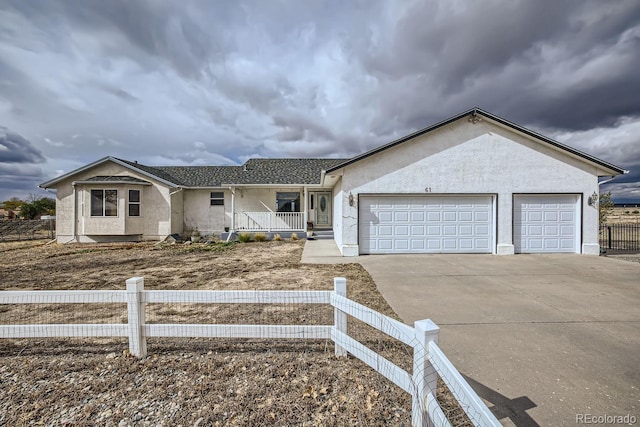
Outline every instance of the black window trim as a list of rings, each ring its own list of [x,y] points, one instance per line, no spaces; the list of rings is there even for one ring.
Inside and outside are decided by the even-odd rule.
[[[214,192],[210,192],[210,206],[224,206],[224,191],[216,191]]]
[[[115,188],[92,188],[89,193],[90,193],[89,207],[90,213],[90,217],[95,218],[115,218],[119,217],[118,196],[118,190]],[[115,192],[115,215],[106,215],[106,191],[111,191]],[[102,215],[94,215],[93,204],[93,191],[98,191],[102,192]]]
[[[128,189],[127,194],[128,197],[127,202],[128,202],[127,207],[127,214],[130,218],[131,217],[137,218],[142,216],[141,207],[141,205],[142,193],[140,189]],[[133,191],[137,191],[138,193],[138,201],[131,201],[131,192]],[[138,214],[136,215],[131,215],[131,206],[133,205],[137,205],[138,207]]]

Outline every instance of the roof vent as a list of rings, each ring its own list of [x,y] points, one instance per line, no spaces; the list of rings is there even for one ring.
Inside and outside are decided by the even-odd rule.
[[[247,165],[245,162],[243,169],[244,171],[248,171],[249,170]]]

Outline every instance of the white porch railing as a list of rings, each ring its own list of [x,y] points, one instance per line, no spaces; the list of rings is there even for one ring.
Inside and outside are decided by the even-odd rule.
[[[235,212],[235,231],[265,231],[269,232],[274,231],[304,231],[306,228],[304,222],[304,212]]]

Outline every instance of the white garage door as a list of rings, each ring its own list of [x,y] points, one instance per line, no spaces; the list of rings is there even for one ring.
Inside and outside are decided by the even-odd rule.
[[[514,197],[514,244],[516,253],[558,253],[562,252],[577,253],[579,233],[579,222],[578,195],[523,195]]]
[[[410,253],[492,253],[493,243],[492,196],[365,196],[361,195],[359,205],[359,237],[360,253],[367,254]]]

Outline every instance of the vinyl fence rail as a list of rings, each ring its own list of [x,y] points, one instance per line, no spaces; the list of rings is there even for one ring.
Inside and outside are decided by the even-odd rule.
[[[96,291],[0,291],[0,304],[61,304],[110,303],[127,304],[127,323],[111,324],[68,324],[0,325],[0,338],[93,337],[128,337],[130,354],[144,358],[147,354],[146,337],[201,337],[295,339],[331,339],[335,344],[335,356],[345,356],[349,353],[362,361],[412,396],[412,426],[451,426],[437,401],[436,392],[438,376],[446,383],[475,426],[500,426],[499,422],[448,359],[437,345],[439,329],[431,320],[419,320],[411,327],[346,298],[346,278],[334,278],[334,291],[185,291],[145,290],[142,276],[126,280],[126,290]],[[330,304],[334,309],[334,324],[329,325],[158,324],[145,322],[146,305],[150,303],[282,304]],[[349,315],[413,348],[413,368],[411,374],[349,336],[347,329]]]

